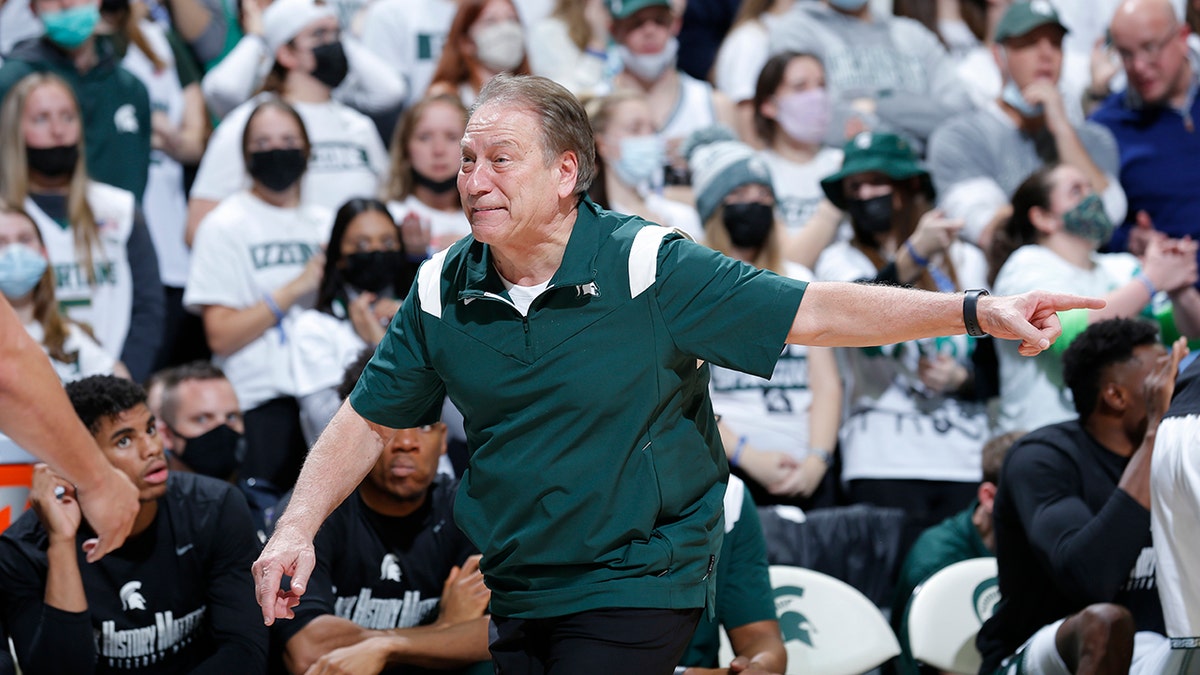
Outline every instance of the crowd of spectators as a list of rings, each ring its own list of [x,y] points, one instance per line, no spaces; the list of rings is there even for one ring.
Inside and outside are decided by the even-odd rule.
[[[540,75],[557,81],[583,101],[596,140],[597,174],[584,199],[661,224],[748,265],[793,278],[912,286],[935,292],[1053,290],[1105,297],[1107,308],[1062,313],[1063,338],[1037,358],[1018,356],[1016,343],[962,336],[855,349],[789,346],[768,380],[710,365],[711,395],[732,473],[726,509],[782,504],[810,511],[862,504],[904,511],[901,555],[917,542],[894,605],[901,616],[908,592],[936,569],[919,533],[941,523],[932,539],[964,538],[959,554],[1001,556],[1001,591],[1034,595],[1004,601],[1004,616],[1045,594],[1004,576],[1034,561],[1004,562],[1004,546],[1039,496],[1007,494],[1018,468],[1000,470],[1000,458],[1019,432],[1036,432],[1008,454],[1020,462],[1037,443],[1079,446],[1101,421],[1144,422],[1147,404],[1121,367],[1155,346],[1200,338],[1200,138],[1195,129],[1200,83],[1200,1],[1168,0],[0,0],[0,289],[55,366],[85,422],[96,435],[121,425],[156,471],[204,476],[197,482],[144,476],[142,532],[162,530],[188,496],[201,495],[214,515],[197,511],[183,527],[208,539],[170,541],[185,572],[235,586],[212,566],[255,555],[227,548],[268,534],[309,448],[343,402],[344,373],[381,340],[425,260],[471,233],[458,193],[459,142],[478,91],[497,73]],[[271,631],[269,658],[274,667],[471,669],[486,653],[486,597],[474,552],[448,515],[466,458],[461,415],[448,400],[439,426],[401,430],[338,518],[346,538],[324,531],[317,543],[324,585],[296,611],[304,620]],[[100,601],[105,585],[61,566],[81,524],[60,477],[38,470],[31,510],[0,543],[0,560],[20,583],[0,582],[1,619],[27,674],[76,665],[45,658],[54,641],[26,624],[51,620],[77,632],[90,607],[98,636],[107,614],[135,610],[203,623],[194,662],[214,665],[251,653],[248,668],[267,658],[267,636],[243,630],[244,612],[211,592],[156,605],[150,581]],[[1131,564],[1147,568],[1149,501],[1121,472],[1146,480],[1136,459],[1144,428],[1118,443],[1101,440],[1087,452],[1114,454],[1104,492],[1082,499],[1072,524],[1121,508]],[[1090,591],[1016,624],[991,625],[982,644],[993,667],[1049,621],[1120,597],[1077,580]],[[756,516],[726,513],[732,562],[727,574],[758,575],[740,593],[761,595],[765,553]],[[719,611],[738,653],[781,668],[776,626],[756,611]],[[143,623],[117,622],[89,655],[99,671],[136,665],[171,673],[179,661],[154,651],[121,651]],[[166,540],[145,546],[111,573],[130,574],[168,554]],[[1076,383],[1088,369],[1131,390],[1119,402]],[[710,633],[689,654],[687,666],[719,667]],[[1134,344],[1114,348],[1089,329],[1113,319],[1136,320],[1107,338]],[[1161,609],[1135,608],[1137,626],[1162,630]],[[192,545],[226,558],[193,560],[177,552]],[[1106,581],[1136,576],[1126,567],[1103,570]],[[1159,416],[1163,384],[1149,394]]]

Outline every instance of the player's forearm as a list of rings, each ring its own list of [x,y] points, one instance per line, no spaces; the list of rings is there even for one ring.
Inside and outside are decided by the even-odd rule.
[[[332,615],[323,615],[313,619],[302,629],[288,640],[285,646],[283,658],[286,667],[290,673],[304,674],[318,658],[334,650],[355,644],[378,633],[361,627],[349,620]]]
[[[45,604],[61,611],[77,613],[87,611],[88,605],[79,568],[75,537],[52,538],[47,550],[48,567],[44,600]]]
[[[388,660],[389,664],[396,665],[402,664],[435,669],[459,667],[482,661],[490,660],[491,656],[488,648],[488,636],[489,616],[484,616],[447,626],[422,626],[386,631],[392,639]]]

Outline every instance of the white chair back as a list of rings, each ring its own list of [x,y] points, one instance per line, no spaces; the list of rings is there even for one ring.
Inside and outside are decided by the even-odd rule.
[[[997,564],[994,557],[967,560],[953,564],[937,572],[915,589],[908,610],[908,633],[910,648],[914,659],[945,672],[969,674],[978,673],[982,658],[975,646],[975,638],[982,625],[993,613],[1000,597],[997,581]]]
[[[871,670],[900,653],[900,647],[889,625],[877,607],[859,591],[836,578],[814,571],[791,566],[773,565],[769,569],[777,613],[788,657],[787,674],[857,675]],[[721,664],[726,665],[734,658],[726,634],[721,631]]]

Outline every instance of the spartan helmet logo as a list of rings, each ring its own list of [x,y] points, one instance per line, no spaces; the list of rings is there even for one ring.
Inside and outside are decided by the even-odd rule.
[[[146,610],[146,601],[143,595],[139,591],[142,585],[141,581],[131,581],[122,586],[119,593],[122,605],[124,611],[139,610]]]
[[[380,580],[388,580],[396,582],[401,582],[401,570],[397,556],[388,552],[384,557],[381,563],[380,570]]]
[[[815,647],[812,637],[816,630],[800,610],[802,605],[803,588],[792,586],[782,586],[774,589],[776,613],[778,617],[780,627],[785,643],[797,640],[811,647]]]
[[[977,617],[981,623],[985,622],[993,615],[1000,598],[1000,593],[998,587],[998,580],[995,576],[978,583],[973,593],[973,606]]]

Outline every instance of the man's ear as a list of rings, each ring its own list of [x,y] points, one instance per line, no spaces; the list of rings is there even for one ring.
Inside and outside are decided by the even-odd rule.
[[[993,513],[994,502],[998,487],[996,484],[989,481],[984,481],[977,487],[977,496],[978,500],[988,514]]]
[[[578,158],[575,152],[569,150],[560,154],[557,164],[560,174],[557,192],[559,199],[566,199],[574,193],[579,171]]]

